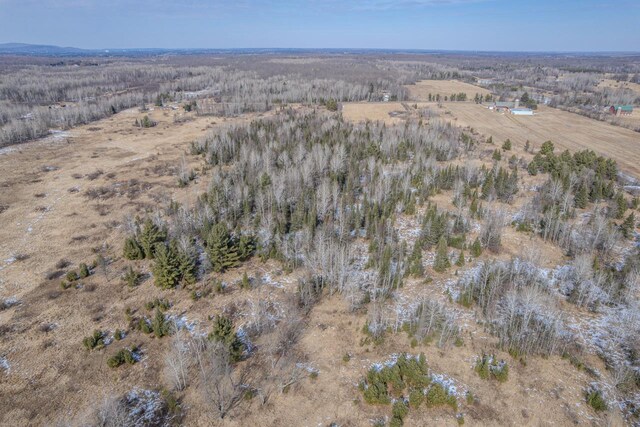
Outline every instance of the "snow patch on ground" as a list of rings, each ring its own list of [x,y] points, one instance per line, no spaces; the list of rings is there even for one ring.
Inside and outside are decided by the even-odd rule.
[[[164,408],[164,402],[159,392],[143,389],[136,388],[125,395],[125,400],[129,410],[126,425],[134,427],[141,427],[151,425],[162,425]]]
[[[194,335],[198,329],[198,321],[189,321],[186,316],[168,315],[166,320],[175,326],[176,330],[185,330],[192,335]]]
[[[4,371],[8,374],[10,370],[10,365],[6,357],[2,356],[0,358],[0,369]]]

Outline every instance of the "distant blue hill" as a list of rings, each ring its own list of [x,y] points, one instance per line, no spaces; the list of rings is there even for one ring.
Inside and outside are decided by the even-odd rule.
[[[0,43],[0,54],[7,55],[42,55],[47,56],[70,55],[75,55],[92,52],[87,50],[71,47],[62,47],[50,45],[40,45],[20,43]]]

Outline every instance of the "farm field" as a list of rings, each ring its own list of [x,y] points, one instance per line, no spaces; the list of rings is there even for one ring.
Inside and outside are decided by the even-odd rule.
[[[534,148],[538,148],[544,141],[551,140],[560,148],[575,151],[590,149],[601,155],[610,157],[617,161],[621,170],[640,179],[640,133],[564,111],[541,106],[533,117],[515,116],[494,112],[474,103],[454,103],[443,103],[444,111],[450,111],[452,116],[442,115],[459,126],[470,127],[483,134],[487,137],[492,136],[497,143],[508,139],[522,147],[528,139]]]
[[[428,95],[431,94],[432,96],[439,95],[442,97],[457,93],[466,93],[468,99],[473,99],[476,93],[483,95],[490,94],[490,91],[481,87],[455,80],[423,80],[411,85],[404,86],[409,90],[409,99],[413,101],[428,101]]]
[[[598,83],[597,88],[601,88],[628,89],[631,90],[640,96],[640,84],[626,81],[624,82],[620,82],[615,80],[609,79],[603,79]]]
[[[357,122],[369,120],[374,121],[378,120],[390,124],[395,124],[403,121],[402,116],[406,114],[406,111],[402,104],[398,102],[381,102],[377,103],[346,103],[342,105],[342,114],[345,119],[353,122]]]

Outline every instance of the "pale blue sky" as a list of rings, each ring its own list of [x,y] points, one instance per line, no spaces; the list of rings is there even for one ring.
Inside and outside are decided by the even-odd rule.
[[[351,1],[325,0],[51,0],[0,0],[0,42],[20,42],[92,48],[125,48],[142,47],[187,48],[291,47],[296,48],[369,48],[528,51],[640,51],[640,0],[357,0]]]

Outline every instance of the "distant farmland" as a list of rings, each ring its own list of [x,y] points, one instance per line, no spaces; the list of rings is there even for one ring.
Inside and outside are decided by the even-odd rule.
[[[471,127],[486,136],[493,136],[494,141],[501,142],[508,138],[516,144],[524,144],[528,139],[537,149],[545,140],[551,140],[559,148],[575,151],[590,149],[598,153],[612,158],[617,161],[621,170],[640,178],[640,134],[631,130],[623,128],[575,114],[547,107],[541,106],[533,117],[520,117],[507,114],[496,113],[479,105],[468,103],[448,103],[443,107],[452,113],[442,117],[451,119],[458,125]]]
[[[407,85],[406,87],[409,91],[410,100],[419,101],[428,101],[429,93],[433,96],[438,95],[442,98],[451,96],[452,94],[463,93],[467,94],[467,99],[473,100],[476,93],[483,95],[490,94],[490,91],[481,87],[455,80],[424,80],[412,85]]]

